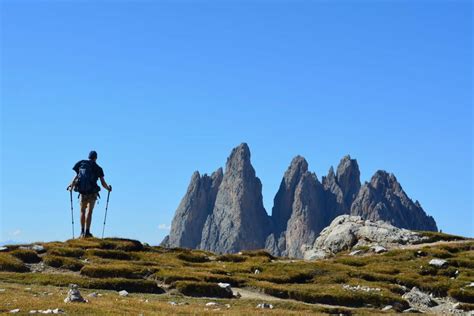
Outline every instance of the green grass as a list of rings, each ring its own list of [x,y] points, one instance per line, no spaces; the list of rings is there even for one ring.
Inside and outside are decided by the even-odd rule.
[[[222,288],[215,283],[202,282],[188,281],[178,281],[175,285],[176,289],[181,293],[188,296],[199,297],[209,297],[228,298],[232,298],[232,293],[229,293],[226,289]]]
[[[79,271],[85,265],[77,259],[73,258],[65,257],[50,255],[46,255],[43,259],[43,260],[45,264],[55,268],[59,268],[74,271]]]
[[[17,249],[10,252],[11,255],[21,260],[22,262],[27,263],[37,263],[41,261],[41,259],[37,254],[35,251],[27,249]]]
[[[49,286],[66,286],[70,283],[76,283],[82,288],[91,289],[124,290],[141,293],[162,293],[163,289],[156,285],[163,283],[178,295],[200,297],[229,297],[225,290],[218,287],[217,282],[229,283],[234,287],[245,287],[277,297],[308,303],[318,303],[341,306],[363,308],[369,305],[377,310],[386,305],[394,305],[398,311],[408,306],[402,298],[403,293],[402,286],[410,288],[414,286],[438,296],[450,296],[458,300],[468,307],[473,303],[473,290],[465,286],[474,279],[474,241],[433,245],[417,249],[407,249],[391,250],[381,255],[352,256],[342,253],[328,260],[317,261],[289,260],[285,258],[275,258],[264,251],[249,251],[238,254],[220,255],[198,250],[174,249],[144,246],[139,242],[126,239],[99,239],[91,238],[60,242],[44,243],[47,253],[41,256],[45,264],[58,269],[53,274],[49,268],[42,273],[30,273],[24,262],[17,256],[28,256],[33,253],[14,250],[0,254],[0,277],[0,282]],[[361,285],[380,289],[380,292],[349,291],[343,288],[344,283],[354,286]],[[449,266],[439,269],[431,266],[427,263],[434,258],[446,258]],[[338,306],[335,310],[345,310]],[[255,274],[257,268],[261,273]]]
[[[114,250],[94,249],[89,249],[85,252],[87,256],[94,256],[106,259],[127,260],[131,260],[135,257],[134,256],[128,252],[121,250]]]
[[[0,253],[0,271],[19,272],[19,273],[28,272],[29,270],[22,261],[17,258],[14,257],[9,254],[4,253]]]
[[[83,256],[85,252],[84,250],[80,248],[68,247],[55,247],[57,248],[53,248],[48,251],[48,254],[55,256],[71,257],[75,258],[79,258]]]
[[[118,278],[139,279],[152,274],[159,270],[155,268],[145,268],[145,267],[127,264],[113,264],[93,264],[84,266],[81,270],[81,275],[87,276],[93,278]]]

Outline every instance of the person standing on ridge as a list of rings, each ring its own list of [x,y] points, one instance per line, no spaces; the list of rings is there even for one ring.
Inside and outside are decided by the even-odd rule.
[[[89,160],[82,160],[76,163],[73,168],[76,174],[71,183],[67,188],[67,190],[73,190],[80,193],[80,203],[81,215],[80,219],[81,223],[81,233],[80,238],[89,237],[93,237],[90,232],[90,228],[92,219],[92,213],[97,199],[99,195],[100,188],[97,184],[97,180],[100,179],[102,185],[106,190],[111,191],[112,187],[105,182],[103,169],[96,163],[97,157],[97,151],[91,151],[88,156]]]

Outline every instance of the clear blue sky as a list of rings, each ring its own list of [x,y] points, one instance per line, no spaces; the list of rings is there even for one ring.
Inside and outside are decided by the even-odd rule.
[[[69,197],[65,189],[73,174],[72,165],[96,148],[107,179],[113,186],[106,235],[135,238],[155,244],[163,238],[194,170],[209,173],[224,165],[231,148],[245,141],[251,148],[253,164],[262,182],[265,207],[269,213],[283,173],[294,155],[303,155],[320,178],[347,153],[359,160],[362,181],[367,181],[378,168],[395,174],[410,197],[418,199],[444,232],[473,236],[473,168],[472,3],[467,1],[283,1],[234,2],[230,1],[154,2],[150,1],[2,1],[1,5],[1,241],[65,240],[71,235]],[[95,210],[93,233],[100,234],[105,206],[104,198]],[[79,229],[78,206],[75,198],[76,233]]]

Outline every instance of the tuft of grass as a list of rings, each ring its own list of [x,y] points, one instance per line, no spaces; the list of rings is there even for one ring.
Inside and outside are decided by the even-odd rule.
[[[216,258],[217,261],[229,262],[233,262],[235,263],[239,262],[243,262],[247,260],[247,258],[246,257],[242,255],[228,254],[223,254],[225,255],[221,255]]]
[[[100,247],[96,248],[109,249],[128,251],[141,251],[145,248],[144,247],[142,243],[136,240],[120,238],[107,238],[100,241]]]
[[[93,265],[88,265],[84,266],[81,270],[81,275],[83,275],[94,278],[117,278],[138,279],[143,278],[156,272],[158,270],[155,268],[147,268],[140,266],[120,264],[97,264]]]
[[[161,294],[165,292],[162,288],[157,285],[155,281],[138,279],[111,278],[99,279],[86,278],[81,276],[60,274],[52,274],[36,273],[28,274],[24,273],[0,272],[0,281],[5,281],[31,285],[32,284],[49,285],[67,287],[72,283],[77,284],[80,288],[95,289],[101,289],[118,291],[122,290],[126,290],[131,293],[133,292],[142,293],[150,293]]]
[[[208,256],[205,255],[200,253],[188,252],[185,252],[178,254],[176,257],[181,260],[189,262],[199,263],[208,262],[210,261]]]
[[[18,272],[20,273],[29,272],[29,270],[22,261],[17,258],[14,257],[9,254],[4,253],[0,253],[0,271]]]
[[[37,263],[41,261],[41,259],[37,254],[35,251],[27,249],[17,249],[10,252],[11,255],[21,260],[22,262],[27,263]]]
[[[462,240],[466,240],[466,238],[459,236],[448,234],[438,232],[428,231],[417,231],[421,236],[426,237],[428,238],[420,242],[423,243],[428,243],[440,241],[449,241]]]
[[[127,260],[131,260],[134,258],[130,253],[120,250],[114,250],[94,249],[89,249],[86,251],[86,255],[90,256],[94,256],[106,259]]]
[[[175,285],[176,289],[181,293],[188,296],[201,297],[206,297],[227,298],[231,298],[233,297],[232,293],[221,287],[215,283],[202,282],[188,281],[178,281]]]
[[[276,258],[265,250],[249,250],[247,251],[243,251],[241,252],[243,256],[254,257],[265,257],[271,260],[273,260]]]
[[[457,289],[453,289],[449,290],[449,295],[454,298],[461,302],[465,303],[474,304],[474,289],[472,288],[461,288]]]
[[[77,259],[68,257],[55,256],[51,255],[46,255],[43,259],[43,260],[45,264],[55,268],[59,268],[74,271],[79,271],[85,265]]]
[[[85,251],[84,250],[80,248],[68,247],[55,247],[57,248],[53,248],[48,251],[48,254],[55,256],[79,258],[83,256]]]

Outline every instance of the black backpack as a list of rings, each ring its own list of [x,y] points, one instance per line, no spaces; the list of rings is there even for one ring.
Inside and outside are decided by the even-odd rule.
[[[80,163],[79,168],[75,190],[76,191],[83,195],[88,194],[97,193],[98,191],[97,189],[98,187],[96,183],[97,180],[94,173],[92,162],[87,160],[84,160]]]

